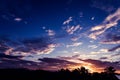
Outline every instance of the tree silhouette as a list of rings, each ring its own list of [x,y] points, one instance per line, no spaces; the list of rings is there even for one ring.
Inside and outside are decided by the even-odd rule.
[[[105,72],[110,74],[114,74],[116,70],[115,71],[114,67],[110,66],[111,67],[106,67],[104,70]]]
[[[80,74],[88,74],[88,72],[89,74],[88,69],[86,69],[86,68],[82,66],[79,71],[80,71]]]
[[[104,69],[105,71],[101,73],[96,72],[92,73],[89,73],[88,69],[84,68],[86,67],[81,67],[76,69],[72,71],[71,71],[68,69],[62,69],[58,71],[52,72],[52,71],[36,70],[19,69],[0,69],[0,80],[25,80],[23,79],[32,80],[120,80],[114,75],[116,74],[114,74],[116,70],[115,71],[114,67],[110,67],[112,66],[108,67],[107,67]]]
[[[80,74],[88,74],[89,73],[87,68],[86,70],[86,68],[82,66],[83,67],[75,69],[72,71]]]

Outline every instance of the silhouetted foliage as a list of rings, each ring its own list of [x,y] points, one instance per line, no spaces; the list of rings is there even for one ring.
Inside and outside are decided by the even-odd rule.
[[[62,69],[58,71],[54,72],[41,70],[36,70],[20,69],[0,69],[0,80],[119,80],[115,75],[115,71],[114,67],[109,67],[105,68],[105,72],[99,73],[98,72],[90,73],[89,70],[84,67],[80,67],[82,68],[73,69],[75,70],[71,71],[67,69]]]
[[[116,70],[115,71],[114,67],[110,66],[111,67],[107,67],[104,69],[106,73],[113,74],[114,74]]]

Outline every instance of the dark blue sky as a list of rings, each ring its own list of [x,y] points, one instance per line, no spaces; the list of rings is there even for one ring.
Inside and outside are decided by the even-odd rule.
[[[120,60],[120,45],[120,23],[119,25],[120,17],[120,1],[118,0],[1,0],[0,3],[0,54],[1,60],[0,58],[2,64],[1,68],[16,67],[16,68],[19,66],[24,67],[28,67],[32,69],[38,68],[45,69],[48,67],[51,67],[47,70],[57,70],[59,66],[66,68],[71,68],[69,69],[75,68],[82,65],[87,67],[91,69],[91,71],[99,71],[101,70],[94,69],[92,68],[93,64],[99,66],[96,68],[104,68],[101,65],[109,66],[103,63],[105,62],[109,63],[109,65],[117,65],[116,69],[120,69],[119,63],[114,64],[114,62],[119,62]],[[59,61],[54,63],[65,62],[66,64],[61,65],[49,63],[49,61],[53,61],[55,60]],[[17,66],[11,66],[6,62],[10,62],[14,61],[16,65]],[[4,57],[9,58],[10,58],[10,61],[8,61],[3,59]],[[17,62],[16,63],[13,59],[17,59],[19,61]],[[98,61],[102,63],[100,64],[96,64]],[[69,64],[71,66],[67,66],[67,63]],[[48,62],[48,65],[44,64]],[[26,63],[30,63],[28,64],[26,66]],[[112,61],[113,63],[110,62]]]
[[[0,32],[3,34],[7,34],[14,36],[14,35],[19,36],[37,36],[42,33],[44,33],[42,29],[40,29],[44,26],[48,27],[46,28],[51,28],[59,31],[60,28],[61,30],[62,24],[67,18],[71,16],[76,18],[76,23],[75,21],[74,24],[76,24],[80,23],[80,20],[84,20],[81,23],[85,22],[84,23],[86,26],[91,25],[94,23],[89,19],[94,16],[97,16],[99,13],[102,14],[100,19],[97,20],[98,24],[101,20],[103,20],[106,15],[107,17],[107,13],[102,12],[104,11],[97,10],[97,9],[92,7],[92,1],[82,1],[74,0],[76,1],[68,0],[50,0],[52,1],[44,0],[39,1],[35,0],[36,1],[31,0],[27,0],[23,1],[19,0],[15,1],[17,0],[10,1],[8,0],[6,1],[1,1],[0,6],[1,4],[0,12],[1,10],[1,22],[2,28]],[[85,16],[83,19],[79,19],[80,14],[81,15],[83,15],[83,12]],[[22,20],[18,21],[15,21],[15,18],[19,18]]]

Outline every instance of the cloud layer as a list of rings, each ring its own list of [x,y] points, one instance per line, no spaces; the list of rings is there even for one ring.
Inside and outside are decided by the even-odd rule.
[[[104,33],[107,29],[114,27],[117,25],[120,19],[120,8],[119,8],[115,11],[117,12],[115,12],[112,14],[111,14],[108,16],[106,18],[101,24],[94,27],[92,27],[90,31],[91,31],[91,35],[90,33],[89,37],[96,40],[98,36],[99,36]]]
[[[1,38],[0,41],[0,52],[5,54],[8,55],[20,55],[24,56],[32,54],[48,54],[52,52],[56,46],[56,44],[54,44],[50,38],[38,38],[26,39],[19,41],[21,40],[17,40],[17,42],[14,42],[16,41],[8,38],[5,38],[7,39]]]

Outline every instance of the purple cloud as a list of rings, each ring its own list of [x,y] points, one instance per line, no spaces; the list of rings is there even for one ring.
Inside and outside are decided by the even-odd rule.
[[[10,54],[14,55],[18,55],[27,54],[27,55],[32,54],[48,54],[52,52],[56,46],[56,45],[57,44],[53,43],[53,40],[49,38],[42,37],[40,38],[36,38],[26,39],[19,41],[21,40],[16,40],[16,41],[11,39],[7,37],[0,37],[0,51],[1,53],[5,53],[7,55],[12,55]]]
[[[120,49],[120,45],[119,45],[117,46],[116,46],[108,50],[109,51],[114,51],[118,49],[119,47]]]
[[[111,66],[116,67],[114,68],[120,71],[120,67],[119,63],[120,63],[119,61],[117,62],[118,61],[114,62],[103,61],[90,59],[83,60],[79,59],[82,61],[93,64],[96,68],[103,68],[104,69],[106,67]]]
[[[58,70],[64,68],[68,68],[72,65],[73,67],[73,65],[77,65],[79,63],[72,62],[65,60],[57,58],[43,58],[38,60],[42,61],[41,64],[42,64],[40,69],[49,70]]]
[[[5,55],[4,53],[0,53],[0,58],[4,58],[13,59],[22,58],[22,56],[17,56]]]
[[[107,59],[109,58],[107,57],[101,57],[100,59],[102,60]]]
[[[92,0],[92,5],[91,6],[99,9],[105,11],[109,13],[113,11],[114,9],[115,11],[115,5],[114,7],[111,3],[111,1],[107,0],[103,1],[97,0]],[[106,3],[107,1],[107,5]]]
[[[0,67],[1,69],[8,68],[13,68],[11,69],[16,68],[20,68],[33,69],[34,70],[35,69],[39,69],[39,67],[36,62],[28,61],[17,58],[12,58],[8,57],[10,58],[1,58],[0,61],[1,66]]]
[[[105,40],[100,43],[107,44],[119,44],[120,42],[120,36],[116,34],[108,34],[104,37],[106,37],[106,40]]]

